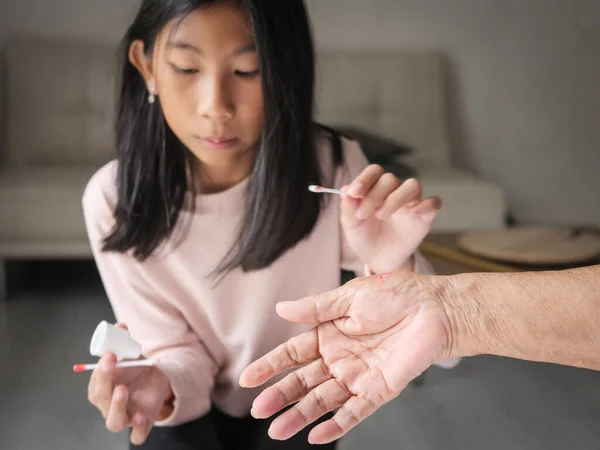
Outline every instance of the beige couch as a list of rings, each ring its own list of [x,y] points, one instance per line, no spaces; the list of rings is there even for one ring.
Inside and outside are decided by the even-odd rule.
[[[317,72],[317,85],[318,119],[329,124],[350,124],[361,127],[414,148],[414,155],[399,157],[417,169],[417,176],[422,182],[425,196],[438,195],[443,199],[444,206],[434,224],[434,231],[457,231],[471,229],[504,227],[505,221],[505,194],[499,186],[454,167],[450,160],[448,112],[444,58],[439,55],[430,53],[385,52],[377,53],[320,51]]]
[[[86,183],[95,170],[115,155],[112,134],[114,90],[111,81],[114,71],[115,49],[81,43],[55,42],[47,38],[8,38],[3,53],[3,130],[0,151],[0,269],[0,297],[6,294],[5,260],[26,259],[90,258],[90,249],[87,241],[81,209],[81,196]]]
[[[114,47],[83,42],[73,42],[32,37],[8,38],[4,51],[3,96],[3,136],[0,154],[0,298],[5,294],[3,261],[13,259],[91,258],[80,206],[80,199],[86,182],[97,168],[115,156],[112,130],[114,115],[116,52]],[[490,183],[459,171],[450,166],[442,58],[436,55],[399,53],[376,55],[323,52],[319,59],[318,91],[319,119],[330,124],[353,124],[415,146],[417,151],[416,163],[426,194],[437,193],[444,200],[445,208],[434,226],[439,230],[450,230],[502,226],[505,206],[502,190]]]

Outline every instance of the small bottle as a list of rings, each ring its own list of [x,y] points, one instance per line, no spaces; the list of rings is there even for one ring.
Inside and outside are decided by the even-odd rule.
[[[133,360],[140,358],[142,350],[141,345],[135,341],[127,330],[115,326],[103,320],[97,327],[92,337],[90,344],[90,355],[100,357],[107,353],[112,353],[116,355],[118,361],[125,359]]]

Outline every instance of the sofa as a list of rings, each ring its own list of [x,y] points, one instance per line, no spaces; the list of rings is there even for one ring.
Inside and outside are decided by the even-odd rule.
[[[90,259],[91,255],[81,210],[81,197],[87,181],[99,167],[114,157],[113,126],[115,107],[116,46],[100,43],[66,40],[41,36],[13,36],[6,39],[2,55],[2,126],[0,155],[0,299],[6,295],[5,261],[32,259]],[[505,200],[501,187],[455,168],[450,161],[443,59],[439,55],[420,53],[396,53],[378,54],[323,51],[318,53],[317,98],[317,119],[327,125],[354,126],[403,143],[415,151],[410,155],[399,155],[403,163],[412,164],[423,184],[425,195],[440,194],[445,207],[433,227],[436,231],[503,226],[504,222]]]
[[[422,184],[424,196],[439,195],[444,204],[433,226],[433,232],[455,232],[472,229],[505,227],[506,218],[506,196],[501,187],[458,168],[451,162],[450,133],[448,115],[451,109],[448,100],[445,59],[442,55],[429,52],[377,52],[320,50],[317,63],[317,120],[335,127],[355,127],[396,142],[400,148],[410,148],[410,153],[399,151],[396,161],[413,169]]]

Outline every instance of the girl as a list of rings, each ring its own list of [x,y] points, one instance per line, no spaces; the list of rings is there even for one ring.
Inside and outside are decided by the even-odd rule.
[[[144,355],[159,360],[158,368],[115,369],[115,355],[105,355],[89,381],[89,400],[103,413],[108,429],[116,433],[131,426],[131,443],[145,449],[307,449],[307,431],[284,443],[267,438],[268,422],[258,422],[248,415],[257,391],[239,388],[238,377],[246,365],[306,328],[286,323],[275,314],[275,303],[333,289],[340,284],[340,268],[377,273],[403,268],[426,272],[428,266],[415,251],[430,227],[440,203],[435,197],[422,201],[418,181],[401,182],[377,166],[369,166],[357,145],[312,122],[314,70],[313,50],[307,14],[302,0],[269,1],[259,0],[145,0],[125,37],[121,56],[123,64],[117,126],[118,160],[101,168],[90,181],[83,196],[84,215],[94,255],[116,318],[128,326],[133,337],[142,344]],[[347,186],[344,198],[310,193],[309,184]]]

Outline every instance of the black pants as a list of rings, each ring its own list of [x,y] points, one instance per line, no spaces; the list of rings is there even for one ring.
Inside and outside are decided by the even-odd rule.
[[[181,425],[173,427],[154,427],[145,443],[140,446],[130,445],[130,449],[143,450],[294,450],[315,449],[308,442],[308,432],[319,423],[332,417],[331,413],[307,427],[292,438],[286,441],[275,441],[269,438],[268,429],[273,419],[257,420],[250,416],[243,418],[232,418],[213,407],[210,413],[200,419]],[[337,443],[317,447],[324,450],[335,450]]]

